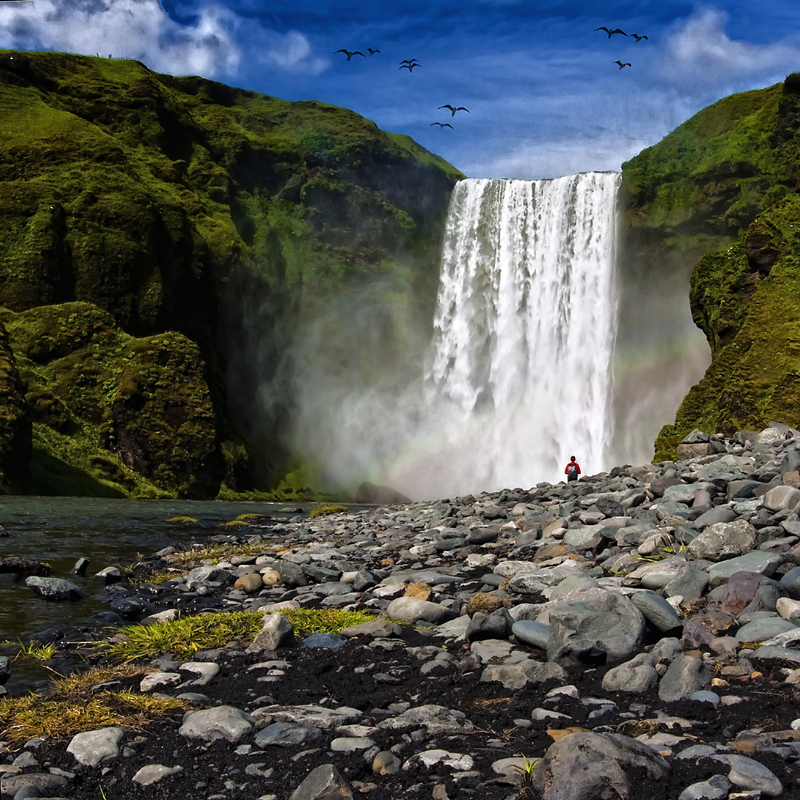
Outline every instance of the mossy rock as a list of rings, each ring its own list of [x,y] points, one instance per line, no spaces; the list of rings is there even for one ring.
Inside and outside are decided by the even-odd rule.
[[[26,413],[26,401],[23,395],[24,390],[6,328],[0,322],[0,491],[18,493],[24,490],[29,482],[28,466],[31,453],[31,423]]]
[[[21,313],[0,311],[9,328],[10,340],[19,357],[20,370],[29,388],[23,401],[35,422],[34,483],[43,494],[95,494],[107,496],[152,496],[207,497],[216,495],[223,475],[222,463],[206,370],[197,345],[181,333],[169,332],[141,338],[131,337],[119,330],[111,315],[85,302],[33,308]]]
[[[678,410],[675,424],[664,427],[656,443],[656,460],[674,459],[676,445],[694,428],[710,432],[730,433],[744,429],[762,429],[775,420],[794,426],[800,425],[800,196],[792,195],[777,203],[757,218],[733,245],[704,257],[696,266],[692,277],[691,296],[693,318],[706,334],[712,353],[712,362],[701,382],[693,387]]]

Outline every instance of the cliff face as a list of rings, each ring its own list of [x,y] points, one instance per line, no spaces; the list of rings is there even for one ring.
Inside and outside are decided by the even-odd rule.
[[[404,304],[422,321],[432,315],[442,226],[452,186],[462,175],[408,138],[387,133],[350,111],[314,102],[291,103],[200,79],[158,75],[137,62],[47,53],[0,52],[0,301],[24,388],[23,416],[34,429],[29,486],[40,491],[95,494],[99,484],[118,494],[214,497],[223,479],[230,489],[266,488],[289,463],[281,441],[290,411],[282,394],[266,406],[259,401],[265,380],[292,379],[288,350],[298,330],[332,294],[369,298],[392,288],[386,308]]]
[[[622,166],[622,283],[620,350],[634,353],[637,347],[649,348],[657,368],[648,373],[648,433],[654,434],[665,418],[669,418],[691,384],[699,380],[708,364],[707,348],[699,348],[694,323],[706,335],[712,362],[700,384],[692,389],[678,413],[676,425],[663,428],[656,442],[656,460],[675,456],[674,445],[695,426],[711,431],[727,431],[749,419],[753,425],[788,415],[771,402],[773,384],[758,391],[758,413],[741,414],[740,396],[753,398],[752,388],[743,394],[733,387],[727,393],[721,385],[729,378],[734,351],[723,352],[738,336],[738,348],[748,347],[755,330],[744,324],[750,304],[773,283],[767,281],[757,293],[755,287],[765,275],[765,255],[753,256],[763,266],[754,268],[747,259],[737,261],[734,254],[759,250],[758,242],[770,242],[763,247],[780,249],[781,258],[790,258],[790,227],[800,175],[800,82],[794,74],[784,84],[728,97],[698,113],[659,143]],[[625,426],[636,390],[622,368],[617,403],[618,424]],[[686,369],[685,354],[691,350],[694,359]],[[691,283],[691,305],[685,301]]]

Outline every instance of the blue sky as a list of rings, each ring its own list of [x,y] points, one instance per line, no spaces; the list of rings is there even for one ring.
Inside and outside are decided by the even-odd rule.
[[[472,177],[542,178],[595,169],[618,169],[623,161],[659,139],[699,109],[732,92],[771,85],[800,68],[800,5],[781,0],[739,0],[717,4],[663,0],[608,0],[600,13],[597,4],[575,0],[406,0],[402,2],[327,0],[33,0],[0,3],[0,46],[32,50],[54,50],[139,59],[156,71],[200,75],[290,100],[313,99],[353,109],[387,130],[406,133]],[[593,31],[602,25],[649,36],[643,41]],[[338,48],[366,51],[378,47],[380,54],[347,60]],[[422,65],[412,73],[398,69],[401,59],[417,58]],[[452,118],[440,106],[446,103],[471,109]],[[452,122],[454,129],[431,127],[433,121]],[[633,64],[621,70],[613,63],[616,59]]]

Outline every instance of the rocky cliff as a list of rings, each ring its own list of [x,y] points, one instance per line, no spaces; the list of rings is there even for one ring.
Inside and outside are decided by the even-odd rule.
[[[215,497],[222,483],[231,491],[270,487],[292,463],[282,438],[290,415],[286,393],[276,392],[264,403],[264,386],[287,385],[293,380],[291,345],[298,331],[331,296],[362,299],[377,318],[401,313],[429,326],[437,279],[441,230],[451,190],[461,173],[408,138],[384,132],[351,111],[315,102],[291,103],[198,78],[158,75],[137,62],[59,54],[0,51],[0,304],[11,350],[0,341],[0,356],[8,365],[7,422],[0,434],[0,470],[15,464],[6,485],[53,493]],[[345,330],[349,357],[359,358],[359,336]],[[380,333],[385,349],[400,346],[386,327]]]
[[[675,445],[695,426],[711,432],[728,432],[745,427],[764,427],[770,419],[798,424],[797,403],[788,388],[793,384],[792,325],[795,318],[789,289],[794,251],[792,224],[800,224],[796,195],[800,173],[800,75],[790,75],[784,83],[766,89],[730,96],[698,113],[659,143],[623,165],[623,291],[620,339],[623,347],[638,339],[653,338],[653,349],[680,352],[680,341],[690,323],[685,297],[691,283],[691,318],[707,337],[712,362],[701,382],[693,388],[678,412],[676,423],[661,430],[656,443],[656,460],[675,456]],[[673,398],[676,373],[664,368],[650,385],[676,405]],[[618,419],[624,419],[625,398],[619,401]],[[662,363],[681,357],[667,351]]]

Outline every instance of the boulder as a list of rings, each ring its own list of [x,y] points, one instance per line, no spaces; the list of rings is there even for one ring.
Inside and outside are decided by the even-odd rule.
[[[622,800],[632,796],[645,796],[648,782],[656,784],[669,774],[669,767],[664,758],[646,745],[620,734],[603,734],[591,732],[578,732],[560,739],[550,746],[541,762],[534,768],[532,784],[533,789],[542,800],[597,800],[602,797],[616,797]]]
[[[32,576],[25,579],[26,585],[30,588],[38,595],[49,601],[59,602],[76,601],[82,599],[84,595],[77,585],[68,580],[57,578]]]
[[[680,700],[688,698],[693,694],[708,687],[711,683],[711,674],[703,660],[692,656],[678,655],[669,666],[659,685],[658,693],[659,699],[667,702]]]
[[[631,601],[619,593],[610,591],[590,603],[572,603],[550,613],[549,618],[551,633],[547,648],[548,658],[565,667],[590,666],[623,660],[632,655],[642,644],[646,630],[644,617]]]
[[[257,653],[267,651],[273,651],[294,641],[294,629],[288,618],[283,614],[276,612],[265,615],[261,629],[247,649],[246,653]]]
[[[320,765],[311,771],[291,795],[290,800],[352,800],[353,796],[351,789],[334,765]]]
[[[745,520],[739,519],[729,523],[720,522],[711,525],[690,542],[687,548],[688,553],[695,559],[705,559],[716,562],[742,555],[751,551],[756,546],[756,530]]]

